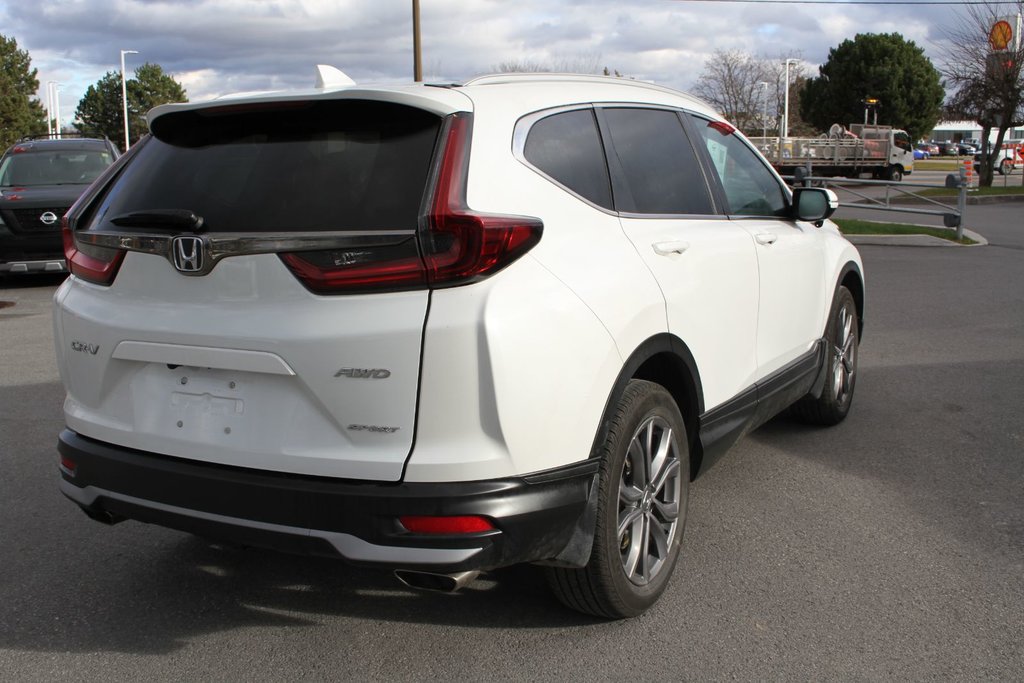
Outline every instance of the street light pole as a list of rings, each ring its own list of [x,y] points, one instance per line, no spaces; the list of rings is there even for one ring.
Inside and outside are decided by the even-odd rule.
[[[122,95],[123,111],[124,133],[125,152],[129,147],[129,129],[126,90],[125,67],[125,54],[138,54],[138,52],[133,50],[120,50]]]
[[[762,137],[766,143],[767,139],[767,95],[769,83],[764,81],[758,83],[762,88],[762,95],[763,105],[762,120],[763,128]]]
[[[47,81],[47,113],[48,135],[53,136],[53,91],[56,81]]]
[[[790,63],[797,63],[801,60],[793,58],[787,58],[785,62],[785,75],[784,98],[784,114],[780,138],[784,139],[788,137],[789,94],[789,87],[790,83],[789,79],[790,67]]]
[[[60,119],[60,107],[59,90],[60,84],[55,82],[54,83],[53,89],[55,113],[54,122],[57,139],[61,139],[62,134]]]

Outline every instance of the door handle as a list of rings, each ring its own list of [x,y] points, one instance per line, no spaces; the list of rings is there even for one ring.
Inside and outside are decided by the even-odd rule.
[[[682,241],[666,241],[653,243],[652,246],[656,254],[665,256],[673,254],[680,254],[686,251],[690,246],[688,242]]]
[[[778,238],[776,234],[770,233],[760,233],[755,235],[755,239],[759,244],[764,245],[770,245],[775,243]]]

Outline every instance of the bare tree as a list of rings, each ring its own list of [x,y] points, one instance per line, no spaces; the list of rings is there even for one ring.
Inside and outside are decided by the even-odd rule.
[[[762,58],[768,78],[766,79],[771,85],[772,95],[769,101],[769,111],[776,121],[781,121],[784,114],[786,61],[790,59],[798,59],[802,61],[791,63],[789,70],[789,102],[787,131],[791,137],[811,137],[821,132],[805,121],[800,115],[800,100],[808,78],[806,74],[801,52],[781,53],[771,58]],[[774,115],[771,112],[774,105]]]
[[[703,71],[693,89],[694,93],[709,101],[728,119],[748,135],[759,136],[765,131],[777,132],[782,115],[784,96],[784,78],[786,57],[794,57],[790,55],[775,58],[759,57],[737,50],[718,50],[705,62]],[[790,66],[790,130],[797,134],[805,132],[802,124],[792,125],[796,116],[800,86],[804,79],[802,63]]]
[[[694,92],[711,103],[731,122],[745,132],[751,133],[762,128],[763,97],[767,96],[767,91],[758,83],[771,82],[764,63],[750,54],[737,50],[717,50],[705,62],[703,71],[694,88]]]
[[[960,24],[946,31],[949,42],[941,70],[954,94],[946,104],[946,113],[949,118],[978,121],[982,128],[982,163],[978,173],[981,186],[991,186],[995,164],[1007,131],[1012,127],[1024,125],[1024,86],[1021,66],[1024,59],[1024,44],[1018,37],[1019,17],[1024,10],[1024,0],[1014,3],[990,3],[968,6],[960,16]],[[993,149],[988,145],[992,130],[996,130],[996,140]],[[1008,27],[997,26],[1001,20],[1006,20]]]
[[[521,58],[505,60],[491,67],[495,73],[568,73],[591,74],[599,73],[600,54],[583,54],[572,57],[563,57],[544,60],[544,59]]]

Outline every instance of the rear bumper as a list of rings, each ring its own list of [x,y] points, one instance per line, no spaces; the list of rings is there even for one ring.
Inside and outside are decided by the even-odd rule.
[[[583,565],[589,556],[598,463],[593,460],[529,476],[497,480],[449,483],[376,483],[294,475],[214,465],[148,453],[106,444],[64,429],[57,445],[62,457],[60,490],[93,517],[110,521],[132,519],[238,543],[302,554],[336,556],[354,564],[444,572],[489,569],[525,562],[552,560],[571,565]],[[408,533],[397,519],[405,515],[482,515],[492,520],[495,531],[460,535],[425,535]]]

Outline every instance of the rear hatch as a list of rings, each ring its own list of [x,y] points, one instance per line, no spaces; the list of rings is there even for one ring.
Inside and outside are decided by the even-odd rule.
[[[421,340],[430,297],[416,235],[445,113],[391,102],[345,98],[256,103],[172,110],[152,120],[152,135],[72,209],[64,236],[74,276],[57,294],[56,335],[62,376],[68,391],[65,409],[68,426],[85,436],[131,448],[201,461],[304,474],[385,481],[399,480],[414,437]]]

